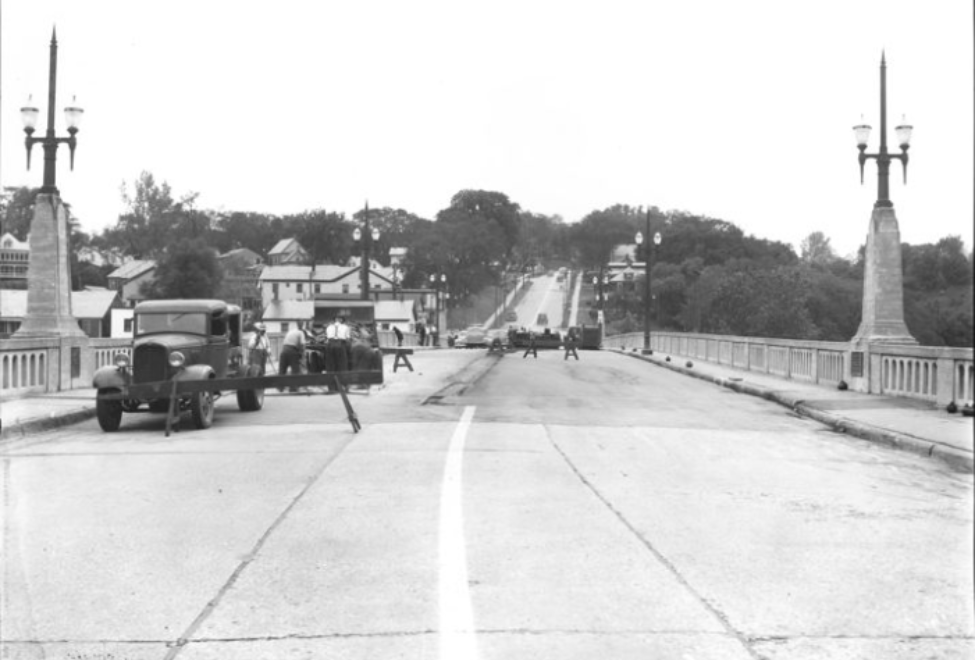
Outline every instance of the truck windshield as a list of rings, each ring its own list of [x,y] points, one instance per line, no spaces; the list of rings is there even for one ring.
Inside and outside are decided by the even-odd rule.
[[[136,316],[136,329],[135,334],[138,336],[159,333],[184,333],[206,335],[208,314],[202,313],[153,313],[151,314],[140,314]]]

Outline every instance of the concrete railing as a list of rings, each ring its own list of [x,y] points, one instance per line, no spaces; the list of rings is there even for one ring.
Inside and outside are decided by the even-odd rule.
[[[91,387],[92,377],[96,369],[112,362],[117,352],[130,353],[130,339],[51,338],[0,340],[0,398],[14,398],[22,395]]]
[[[975,369],[973,365],[973,349],[938,347],[905,346],[876,343],[865,345],[840,342],[824,342],[654,331],[651,335],[651,347],[655,352],[701,360],[794,380],[832,386],[844,381],[855,391],[906,397],[928,401],[940,406],[953,401],[971,403],[975,394]],[[643,332],[603,337],[603,348],[643,349]]]

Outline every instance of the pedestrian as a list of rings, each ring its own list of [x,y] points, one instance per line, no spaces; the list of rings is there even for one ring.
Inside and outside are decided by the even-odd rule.
[[[416,329],[418,334],[419,346],[425,346],[426,334],[426,329],[425,325],[422,321],[418,321],[416,325]]]
[[[527,357],[530,352],[537,360],[537,349],[535,337],[535,333],[530,331],[529,336],[529,344],[524,354],[523,355],[523,359]]]
[[[288,375],[289,371],[293,375],[299,375],[301,372],[301,366],[304,355],[305,339],[305,335],[299,322],[298,326],[286,333],[281,349],[279,375]],[[298,392],[298,387],[290,387],[289,392]]]
[[[570,355],[574,356],[578,362],[579,358],[577,351],[577,341],[574,328],[570,328],[564,343],[565,349],[565,353],[564,360],[568,360]]]
[[[326,342],[325,367],[327,372],[341,372],[349,370],[349,358],[351,331],[343,315],[337,315],[332,323],[326,329]]]
[[[400,327],[393,325],[393,331],[396,337],[398,347],[402,347],[404,337],[403,332],[398,328]]]
[[[255,331],[248,343],[249,354],[248,358],[250,365],[256,365],[259,369],[259,375],[263,376],[265,373],[267,359],[270,353],[270,341],[266,334],[266,325],[260,321],[253,326]]]

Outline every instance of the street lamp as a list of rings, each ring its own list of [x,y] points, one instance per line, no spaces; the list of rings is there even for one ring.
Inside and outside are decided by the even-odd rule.
[[[858,157],[862,184],[865,162],[871,158],[876,160],[878,169],[878,195],[874,208],[892,207],[893,205],[889,198],[889,172],[891,160],[898,159],[903,163],[904,181],[906,185],[906,174],[908,162],[908,151],[913,127],[905,122],[895,128],[898,143],[901,150],[901,154],[890,154],[887,149],[886,134],[886,69],[885,56],[883,53],[880,70],[881,92],[880,119],[880,145],[879,152],[872,154],[866,153],[866,149],[871,127],[864,122],[854,127],[857,144],[860,153]]]
[[[84,111],[74,103],[64,108],[65,118],[69,137],[56,137],[54,127],[56,95],[57,42],[56,31],[52,31],[52,39],[50,45],[49,83],[46,134],[42,137],[33,137],[39,115],[39,109],[32,104],[32,94],[25,106],[20,109],[26,136],[25,143],[27,154],[27,170],[30,166],[32,146],[36,143],[41,144],[44,150],[44,162],[43,185],[39,192],[46,194],[58,194],[56,183],[56,153],[59,144],[65,143],[69,146],[71,170],[73,170],[74,155],[76,146],[76,135]]]
[[[445,274],[440,274],[439,279],[436,274],[431,274],[428,279],[435,291],[435,302],[434,321],[437,332],[437,345],[439,345],[439,339],[443,330],[441,322],[441,305],[440,301],[441,291],[441,287],[445,288],[447,279]]]
[[[651,265],[652,245],[660,245],[662,239],[661,234],[658,232],[653,235],[652,244],[647,245],[645,260],[645,280],[644,303],[644,344],[642,352],[648,355],[653,353],[650,344],[650,332],[651,288],[650,284],[651,272]],[[648,238],[650,234],[650,215],[648,210],[646,218],[646,231]],[[641,245],[645,239],[641,232],[637,232],[635,239],[637,244]]]
[[[369,300],[369,285],[370,255],[371,244],[379,240],[380,235],[379,230],[374,228],[370,232],[368,202],[366,202],[364,216],[364,231],[357,226],[353,233],[353,237],[357,244],[361,242],[360,286],[360,296],[362,300]]]

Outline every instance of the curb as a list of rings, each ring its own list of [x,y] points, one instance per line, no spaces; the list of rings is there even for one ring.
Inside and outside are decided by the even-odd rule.
[[[52,413],[47,417],[38,417],[23,421],[19,420],[9,426],[4,425],[0,433],[0,441],[22,439],[28,436],[85,421],[96,416],[96,409],[87,407],[82,409],[56,415]]]
[[[872,442],[939,460],[955,469],[970,473],[975,472],[975,458],[967,452],[933,441],[860,422],[824,411],[806,404],[803,400],[771,390],[738,381],[694,371],[669,362],[662,362],[640,354],[630,354],[623,350],[623,354],[689,376],[717,384],[741,393],[759,397],[787,407],[796,413],[824,424],[838,432]]]

